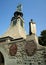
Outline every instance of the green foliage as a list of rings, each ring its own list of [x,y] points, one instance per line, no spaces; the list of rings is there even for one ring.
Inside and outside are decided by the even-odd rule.
[[[39,44],[45,46],[46,46],[46,30],[43,30],[41,33],[39,39],[38,37],[39,41]]]

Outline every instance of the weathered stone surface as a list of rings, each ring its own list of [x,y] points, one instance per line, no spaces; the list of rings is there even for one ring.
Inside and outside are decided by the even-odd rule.
[[[29,35],[26,35],[25,30],[24,30],[24,22],[22,17],[22,13],[19,12],[15,12],[14,16],[13,16],[13,19],[11,20],[11,25],[10,25],[10,28],[9,27],[5,34],[0,37],[0,52],[3,55],[4,61],[3,63],[4,65],[46,65],[46,47],[44,46],[39,45],[39,43],[38,43],[38,37],[36,36],[36,34],[33,34],[36,33],[35,27],[34,29],[32,28],[31,32],[33,33]],[[28,53],[29,55],[27,55],[27,52],[24,50],[27,49],[28,50]],[[35,43],[34,42],[31,43],[32,40],[35,41]],[[1,65],[1,61],[2,61],[2,59],[0,60],[0,65]],[[34,53],[34,49],[36,52]],[[2,58],[1,55],[0,58]],[[31,27],[33,26],[31,25]],[[30,43],[28,43],[29,41]],[[27,46],[25,46],[27,44]],[[38,49],[36,50],[36,48]],[[9,51],[11,52],[9,53]],[[34,53],[33,55],[32,53]],[[16,19],[16,20],[15,20]],[[33,23],[32,23],[33,24]],[[34,25],[33,25],[34,26]],[[25,48],[26,47],[26,48]],[[33,51],[33,52],[32,52]]]

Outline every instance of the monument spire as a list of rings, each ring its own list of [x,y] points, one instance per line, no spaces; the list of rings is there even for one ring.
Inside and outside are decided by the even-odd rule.
[[[19,38],[23,38],[26,39],[26,35],[24,27],[24,22],[23,18],[22,7],[21,9],[22,5],[20,5],[22,4],[18,5],[13,17],[12,17],[10,26],[7,31],[4,35],[5,36],[9,36],[15,39]]]
[[[14,14],[15,17],[19,15],[22,17],[23,17],[22,9],[22,5],[20,3],[17,7],[17,9],[15,13]]]

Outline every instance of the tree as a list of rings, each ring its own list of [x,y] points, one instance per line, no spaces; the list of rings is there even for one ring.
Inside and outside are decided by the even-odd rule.
[[[39,42],[40,45],[45,46],[46,46],[46,30],[43,30],[38,38]]]

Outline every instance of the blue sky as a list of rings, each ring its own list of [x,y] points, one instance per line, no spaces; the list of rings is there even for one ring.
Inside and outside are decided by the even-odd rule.
[[[0,35],[4,34],[4,32],[6,32],[10,24],[11,20],[11,18],[12,18],[14,13],[16,10],[17,5],[20,3],[22,4],[23,8],[22,10],[24,15],[23,17],[25,22],[25,28],[28,35],[29,29],[29,23],[31,19],[35,20],[33,21],[36,22],[37,32],[38,37],[39,36],[41,31],[46,29],[46,0],[0,0]]]

